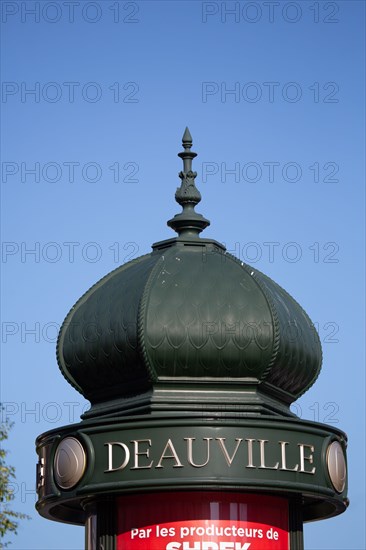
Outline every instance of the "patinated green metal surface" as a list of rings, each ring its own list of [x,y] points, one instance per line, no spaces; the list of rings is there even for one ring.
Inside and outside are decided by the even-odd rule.
[[[109,398],[127,396],[136,389],[140,390],[159,382],[215,382],[225,385],[247,380],[283,391],[283,399],[289,403],[302,394],[318,375],[321,359],[320,343],[312,323],[300,306],[281,288],[266,276],[209,244],[184,244],[177,242],[166,249],[155,251],[151,254],[121,267],[96,284],[74,307],[66,319],[58,344],[58,357],[61,368],[66,376],[92,403]]]
[[[292,538],[296,549],[301,547],[301,518],[312,520],[339,514],[347,507],[346,435],[339,430],[325,425],[299,420],[288,407],[314,383],[321,368],[321,348],[319,338],[309,317],[295,300],[270,278],[227,253],[224,246],[213,240],[200,238],[200,232],[210,223],[194,209],[202,197],[195,185],[196,173],[192,171],[192,139],[187,128],[183,138],[181,186],[176,193],[176,199],[183,209],[167,223],[179,234],[175,238],[155,243],[152,252],[113,271],[86,292],[69,312],[61,329],[57,347],[58,363],[65,378],[92,403],[81,423],[44,433],[37,439],[38,465],[38,509],[45,517],[83,524],[90,514],[89,510],[107,499],[110,505],[116,495],[156,491],[217,490],[279,494],[295,503]]]
[[[255,491],[289,495],[302,494],[305,520],[336,515],[347,507],[347,480],[336,490],[330,477],[327,459],[328,448],[334,441],[338,442],[345,454],[346,442],[345,433],[316,423],[300,421],[293,419],[279,420],[273,417],[266,419],[229,419],[225,422],[220,419],[168,419],[164,417],[153,420],[149,416],[127,418],[125,422],[88,422],[48,433],[38,441],[38,452],[48,466],[45,477],[39,479],[39,511],[46,516],[60,514],[60,501],[64,520],[75,521],[74,503],[91,496],[155,491],[204,490]],[[64,491],[55,480],[56,452],[61,436],[65,442],[71,436],[81,442],[85,450],[86,468],[76,486]],[[80,509],[78,516],[80,523],[84,523],[85,517]]]

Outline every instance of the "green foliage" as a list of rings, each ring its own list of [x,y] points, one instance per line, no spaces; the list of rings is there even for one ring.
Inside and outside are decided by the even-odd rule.
[[[9,504],[14,498],[14,494],[12,488],[12,482],[15,478],[15,467],[6,464],[7,451],[3,447],[3,442],[8,439],[8,435],[12,425],[6,418],[5,422],[0,424],[0,507],[0,538],[3,539],[6,534],[10,533],[17,534],[18,520],[23,519],[30,519],[28,515],[13,511],[9,506]],[[10,542],[0,542],[0,549],[8,547]]]

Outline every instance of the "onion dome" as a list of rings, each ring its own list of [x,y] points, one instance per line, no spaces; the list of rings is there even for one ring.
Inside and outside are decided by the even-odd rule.
[[[187,127],[183,137],[183,170],[179,174],[181,185],[174,196],[183,209],[167,223],[178,233],[177,237],[153,244],[151,253],[124,264],[101,279],[80,298],[68,314],[61,329],[57,346],[58,363],[66,379],[92,403],[90,414],[130,414],[165,409],[178,412],[190,408],[197,413],[202,399],[208,400],[211,392],[213,413],[219,403],[244,414],[259,415],[291,415],[289,405],[309,388],[317,378],[321,365],[321,345],[313,324],[303,309],[286,291],[264,274],[228,253],[223,245],[213,240],[201,238],[200,233],[211,223],[194,210],[202,198],[195,184],[196,172],[192,171],[192,161],[196,155],[191,149],[192,139]]]

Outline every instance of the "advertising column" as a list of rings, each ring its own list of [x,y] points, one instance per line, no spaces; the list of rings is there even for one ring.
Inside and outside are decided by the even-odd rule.
[[[117,500],[118,504],[117,535],[117,550],[268,550],[289,550],[289,524],[287,499],[274,496],[217,492],[186,492],[177,494],[161,493],[142,496],[121,497]]]

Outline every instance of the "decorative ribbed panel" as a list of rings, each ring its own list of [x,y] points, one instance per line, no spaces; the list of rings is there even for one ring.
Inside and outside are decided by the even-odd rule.
[[[181,185],[174,196],[183,210],[167,223],[178,232],[178,237],[155,244],[152,253],[121,266],[102,279],[82,296],[68,314],[61,329],[57,347],[58,362],[63,374],[72,385],[94,404],[123,399],[139,399],[139,395],[151,392],[156,385],[179,383],[199,385],[206,381],[218,385],[235,385],[235,390],[257,388],[288,405],[310,387],[317,377],[321,366],[321,345],[311,320],[295,300],[270,278],[227,253],[222,245],[208,239],[201,239],[199,233],[210,223],[194,210],[202,197],[195,184],[196,173],[192,169],[192,161],[197,155],[191,150],[192,138],[187,127],[183,137],[183,151],[178,155],[183,161],[183,169],[180,173]]]

